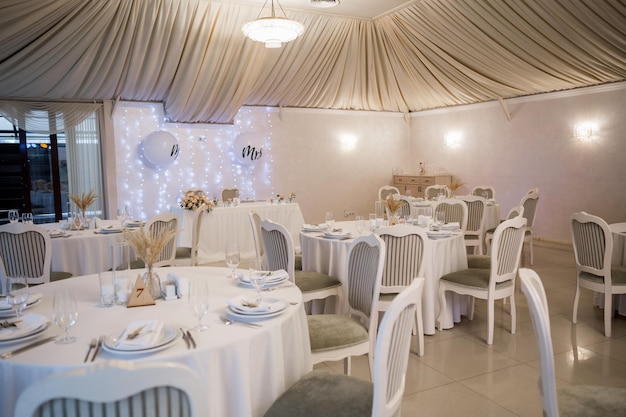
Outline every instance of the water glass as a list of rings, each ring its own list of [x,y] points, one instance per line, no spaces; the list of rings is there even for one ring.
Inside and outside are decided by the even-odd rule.
[[[67,290],[61,290],[54,293],[53,302],[53,321],[64,331],[64,335],[57,339],[55,343],[60,344],[70,344],[75,342],[78,338],[69,336],[69,330],[76,324],[78,313],[77,304],[73,295]]]
[[[258,304],[262,301],[261,292],[262,288],[264,287],[268,272],[262,259],[255,259],[249,262],[249,279],[251,283],[256,290],[257,294],[256,303]]]
[[[33,224],[33,214],[31,213],[23,213],[22,216],[22,222],[25,224]]]
[[[376,214],[374,213],[370,213],[369,215],[369,219],[370,231],[374,232],[376,229],[377,228],[376,223]]]
[[[117,242],[112,245],[112,253],[113,265],[112,269],[113,273],[114,288],[116,301],[119,304],[123,304],[127,303],[130,296],[131,289],[130,258],[130,250],[128,242]]]
[[[228,267],[231,268],[232,273],[228,277],[233,279],[237,278],[235,270],[238,266],[240,262],[240,249],[238,243],[232,242],[226,244],[225,253],[225,259]]]
[[[114,277],[113,272],[108,271],[99,273],[100,299],[100,305],[104,307],[110,307],[114,305],[115,301],[115,292]]]
[[[329,229],[332,231],[333,227],[335,222],[333,213],[331,212],[326,212],[325,217],[325,221],[328,228]]]
[[[438,212],[436,212],[435,216],[436,216],[435,220],[438,225],[440,226],[444,224],[445,222],[445,213],[442,211]]]
[[[191,329],[199,332],[208,330],[208,326],[203,324],[202,320],[209,310],[209,292],[207,280],[197,279],[189,281],[188,303],[190,310],[195,318],[197,319],[197,323],[195,327]]]
[[[17,317],[21,317],[23,309],[25,308],[28,300],[28,285],[26,277],[7,277],[6,281],[7,289],[7,303],[10,304]]]
[[[358,214],[355,218],[355,221],[358,235],[361,236],[366,227],[365,224],[365,222],[363,216],[359,215]]]
[[[17,223],[19,220],[19,211],[17,210],[9,210],[8,215],[8,216],[10,223]]]

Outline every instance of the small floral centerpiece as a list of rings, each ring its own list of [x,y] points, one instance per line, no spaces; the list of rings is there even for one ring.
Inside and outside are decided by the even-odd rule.
[[[209,200],[206,196],[203,191],[199,190],[190,190],[185,192],[184,196],[180,204],[181,207],[190,210],[195,210],[204,204],[209,211],[214,206],[214,202]]]
[[[75,220],[74,227],[78,229],[83,229],[87,227],[87,219],[85,214],[88,207],[94,203],[97,197],[93,190],[90,190],[88,194],[82,193],[79,195],[72,194],[68,194],[69,199],[75,204],[77,208],[80,212],[80,217],[76,217]]]
[[[279,203],[281,203],[286,202],[291,203],[295,200],[296,196],[296,192],[292,192],[288,195],[282,194],[284,195],[277,194],[277,199]]]
[[[142,277],[147,289],[155,300],[162,297],[160,278],[153,270],[153,265],[157,260],[162,250],[169,241],[177,235],[176,231],[165,230],[157,236],[153,236],[152,233],[144,228],[142,223],[138,230],[125,229],[123,232],[125,240],[133,247],[135,254],[143,260],[147,269],[146,273]]]

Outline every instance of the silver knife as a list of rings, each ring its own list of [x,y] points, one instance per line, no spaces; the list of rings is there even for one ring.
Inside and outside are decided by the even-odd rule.
[[[44,344],[49,342],[57,338],[57,336],[52,336],[37,341],[19,348],[12,351],[7,352],[0,354],[0,359],[7,359],[15,355]]]

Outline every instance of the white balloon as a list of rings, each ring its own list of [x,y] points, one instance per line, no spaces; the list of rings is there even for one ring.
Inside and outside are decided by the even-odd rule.
[[[164,131],[156,131],[149,134],[144,141],[143,146],[143,155],[148,162],[155,166],[166,166],[172,163],[179,156],[179,146],[175,137],[171,133]]]
[[[254,132],[245,132],[238,135],[233,144],[233,151],[235,155],[235,161],[242,165],[246,165],[254,163],[262,159],[264,150],[263,147],[264,139],[262,134]]]

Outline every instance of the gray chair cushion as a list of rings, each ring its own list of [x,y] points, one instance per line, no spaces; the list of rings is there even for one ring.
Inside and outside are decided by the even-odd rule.
[[[295,270],[295,285],[304,293],[315,291],[322,289],[335,287],[341,285],[340,281],[330,276],[312,271],[301,271]]]
[[[362,343],[369,340],[367,329],[363,325],[347,316],[341,315],[336,315],[322,314],[320,315],[307,315],[311,348],[312,352],[322,351],[352,346]]]
[[[626,284],[626,266],[611,266],[611,278],[613,284]],[[603,277],[592,274],[585,272],[581,272],[581,278],[600,283],[604,282]]]
[[[558,390],[558,403],[559,413],[561,417],[593,417],[616,416],[626,416],[626,389],[613,387],[601,386],[587,386],[580,385],[564,387]]]
[[[130,262],[130,269],[141,269],[145,268],[145,264],[143,260],[139,259]]]
[[[74,275],[72,273],[60,271],[51,271],[50,276],[50,281],[53,282],[69,278],[70,278]]]
[[[274,403],[264,415],[266,417],[370,417],[372,412],[373,394],[373,384],[353,377],[322,371],[312,371],[303,377],[280,397]]]
[[[490,269],[469,268],[444,275],[439,279],[471,287],[484,289],[488,288],[490,276]],[[501,282],[496,284],[496,288],[511,285],[511,281]]]
[[[467,256],[468,268],[490,269],[491,263],[491,259],[489,255],[475,255],[471,254]]]
[[[176,253],[175,258],[180,259],[187,259],[191,258],[191,247],[176,247]]]
[[[294,258],[294,269],[297,270],[302,271],[302,255],[298,254],[296,254]]]

